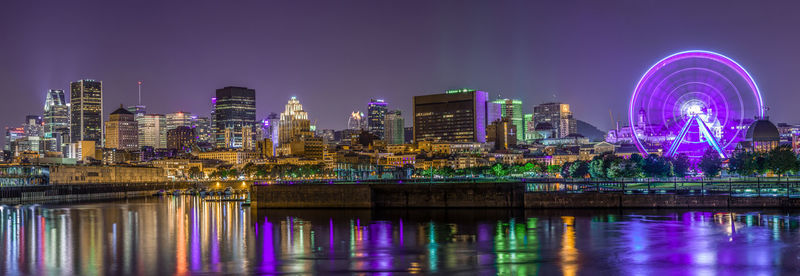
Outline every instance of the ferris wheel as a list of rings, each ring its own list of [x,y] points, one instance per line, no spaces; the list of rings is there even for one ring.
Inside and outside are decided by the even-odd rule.
[[[719,153],[720,157],[725,158],[743,138],[749,124],[756,116],[761,117],[764,113],[762,98],[755,82],[749,73],[740,65],[728,57],[714,52],[695,50],[673,54],[654,64],[642,77],[636,86],[629,104],[629,122],[634,142],[641,153],[645,155],[659,152],[666,156],[672,156],[682,153],[695,158],[701,156],[709,146]]]

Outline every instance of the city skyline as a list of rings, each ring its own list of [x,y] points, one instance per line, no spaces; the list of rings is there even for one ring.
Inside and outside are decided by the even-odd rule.
[[[410,112],[412,96],[436,93],[448,89],[466,87],[488,91],[492,100],[498,97],[523,100],[523,113],[529,113],[534,105],[555,100],[571,104],[577,118],[607,130],[627,115],[625,104],[613,99],[629,97],[638,78],[651,64],[669,53],[693,49],[704,49],[721,52],[747,66],[761,88],[773,121],[797,123],[789,103],[800,99],[794,92],[798,87],[781,76],[799,73],[792,66],[798,59],[788,54],[800,41],[786,36],[780,44],[762,43],[775,34],[789,33],[798,20],[791,16],[771,16],[792,11],[785,7],[766,7],[753,11],[746,2],[713,2],[695,3],[700,11],[713,7],[718,13],[707,14],[679,8],[683,3],[627,3],[624,18],[615,19],[613,7],[597,3],[523,3],[519,6],[439,1],[392,3],[346,2],[359,8],[349,10],[344,3],[319,3],[311,9],[295,3],[261,3],[248,9],[232,4],[190,6],[180,13],[178,5],[166,3],[154,10],[120,4],[98,3],[91,5],[56,4],[39,7],[29,3],[13,3],[1,13],[6,37],[16,37],[0,55],[4,63],[0,72],[6,79],[0,85],[1,91],[14,91],[18,101],[3,101],[0,111],[0,124],[15,128],[29,109],[39,112],[49,89],[69,90],[69,82],[85,78],[103,81],[105,118],[119,103],[129,106],[137,103],[137,81],[143,81],[142,102],[153,113],[166,113],[183,110],[206,117],[211,110],[208,101],[218,87],[243,86],[258,90],[257,119],[279,111],[287,98],[298,96],[320,129],[342,129],[341,118],[353,110],[363,110],[369,98],[383,98],[395,109]],[[305,12],[332,24],[295,23],[284,26],[269,24]],[[66,35],[77,31],[97,34],[98,45],[69,46],[76,39]],[[104,17],[96,19],[64,18],[73,10],[103,11]],[[169,17],[174,15],[202,27],[224,22],[219,27],[194,30]],[[301,44],[319,58],[299,59],[302,53],[292,49]],[[223,18],[206,21],[192,17],[217,13]],[[254,16],[255,11],[274,13],[274,20]],[[247,42],[231,46],[219,43],[232,38]],[[475,15],[473,20],[463,25],[458,14]],[[585,43],[595,41],[600,44],[586,51],[582,48]],[[656,18],[667,24],[653,25],[648,18]],[[376,22],[368,24],[357,17],[366,16]],[[74,23],[69,26],[59,26],[64,19]],[[505,15],[503,20],[489,20],[496,15]],[[168,32],[179,32],[176,37],[167,36]],[[693,32],[681,32],[690,26]],[[230,22],[215,21],[234,18]]]

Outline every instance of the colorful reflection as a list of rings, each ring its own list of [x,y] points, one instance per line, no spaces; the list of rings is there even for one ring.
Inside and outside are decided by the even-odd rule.
[[[335,210],[250,210],[232,202],[208,202],[199,198],[187,197],[151,198],[121,202],[55,206],[0,206],[0,273],[29,275],[54,274],[88,275],[105,274],[177,275],[228,273],[233,274],[430,274],[570,275],[601,274],[649,275],[656,274],[790,274],[800,268],[800,215],[763,212],[663,211],[595,212],[560,210],[523,215],[514,210],[405,210],[398,212]]]

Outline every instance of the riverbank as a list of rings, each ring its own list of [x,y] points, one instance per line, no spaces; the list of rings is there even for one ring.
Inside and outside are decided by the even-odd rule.
[[[445,183],[423,184],[309,184],[287,185],[258,185],[253,187],[252,196],[254,208],[442,208],[518,208],[541,209],[574,208],[796,208],[800,207],[800,198],[780,196],[751,196],[743,197],[726,194],[709,194],[697,193],[683,194],[637,193],[614,191],[598,191],[576,193],[559,191],[553,192],[528,191],[526,183]]]

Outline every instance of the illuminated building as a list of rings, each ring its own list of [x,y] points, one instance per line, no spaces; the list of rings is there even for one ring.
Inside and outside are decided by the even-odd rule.
[[[144,147],[146,146],[155,149],[163,149],[167,147],[166,126],[165,128],[166,121],[165,116],[161,114],[146,114],[138,119],[139,141],[139,146]]]
[[[26,137],[25,132],[23,127],[12,128],[6,127],[6,131],[4,149],[6,151],[13,151],[13,146],[14,142],[24,137]]]
[[[572,113],[570,110],[569,104],[557,103],[544,103],[534,107],[533,120],[535,125],[538,125],[542,123],[549,123],[555,130],[555,136],[559,138],[563,138],[573,133],[577,133],[577,122],[573,117]]]
[[[85,79],[70,83],[71,104],[70,111],[70,120],[71,142],[86,141],[93,141],[102,146],[103,130],[103,97],[102,82],[88,79]]]
[[[189,127],[193,127],[193,118],[190,112],[177,111],[179,112],[167,113],[165,116],[166,124],[165,126],[167,131],[174,129],[181,126]]]
[[[740,147],[747,151],[760,152],[767,152],[779,146],[780,142],[780,135],[777,127],[771,122],[770,122],[768,117],[764,117],[757,120],[749,126],[745,135],[744,141],[740,142]]]
[[[192,117],[192,128],[194,128],[197,140],[198,143],[209,144],[213,144],[214,139],[214,134],[212,126],[209,117]]]
[[[405,139],[404,122],[401,111],[397,110],[387,112],[385,119],[385,139],[387,144],[403,144]]]
[[[279,133],[280,123],[280,116],[275,113],[270,113],[262,122],[262,139],[267,138],[272,142],[272,156],[276,155],[275,154],[275,150],[279,147],[279,139],[280,131]]]
[[[285,106],[285,110],[280,114],[279,135],[279,143],[281,146],[288,145],[293,141],[303,136],[311,136],[310,122],[308,117],[308,113],[304,111],[302,106],[296,97],[292,97]]]
[[[216,146],[219,148],[243,148],[248,141],[252,142],[255,134],[256,116],[255,90],[244,87],[229,87],[231,86],[216,90],[216,98],[214,110],[214,119],[216,138]]]
[[[366,128],[366,119],[365,121],[363,112],[357,111],[352,111],[348,120],[348,122],[347,129],[352,130],[362,130]]]
[[[167,148],[176,150],[184,152],[190,152],[196,143],[196,137],[195,130],[188,126],[178,126],[177,128],[171,129],[167,131]]]
[[[222,161],[231,164],[244,164],[252,161],[258,159],[260,153],[248,151],[232,150],[219,150],[217,151],[201,152],[197,155],[199,159],[213,159]]]
[[[516,140],[520,141],[525,139],[525,135],[524,131],[525,127],[524,120],[524,115],[522,112],[522,101],[518,100],[506,99],[499,99],[491,102],[495,105],[499,105],[501,113],[501,118],[507,118],[516,128]],[[488,122],[494,122],[494,120]]]
[[[487,128],[488,137],[487,142],[494,142],[494,148],[500,150],[504,149],[508,149],[516,145],[517,141],[516,126],[507,118],[506,118],[493,121]]]
[[[385,118],[387,111],[387,104],[384,100],[380,99],[372,99],[368,105],[368,109],[367,113],[368,119],[368,129],[370,132],[378,137],[378,139],[384,139],[385,125]]]
[[[70,126],[69,119],[69,106],[65,98],[65,94],[63,90],[50,90],[47,92],[43,115],[44,127],[44,138],[55,139],[47,150],[64,152],[65,150],[62,145],[69,143]]]
[[[530,113],[528,114],[524,114],[523,118],[524,136],[524,140],[526,141],[530,141],[536,139],[536,135],[534,131],[535,127],[535,125],[533,121],[533,115],[534,114]]]
[[[469,89],[460,89],[456,90],[449,90],[442,94],[414,96],[414,141],[440,141],[463,142],[478,142],[482,143],[486,142],[487,110],[487,103],[488,93]]]
[[[135,119],[135,115],[121,106],[109,115],[109,120],[105,124],[105,147],[107,148],[123,150],[138,150],[139,148],[138,125]]]

